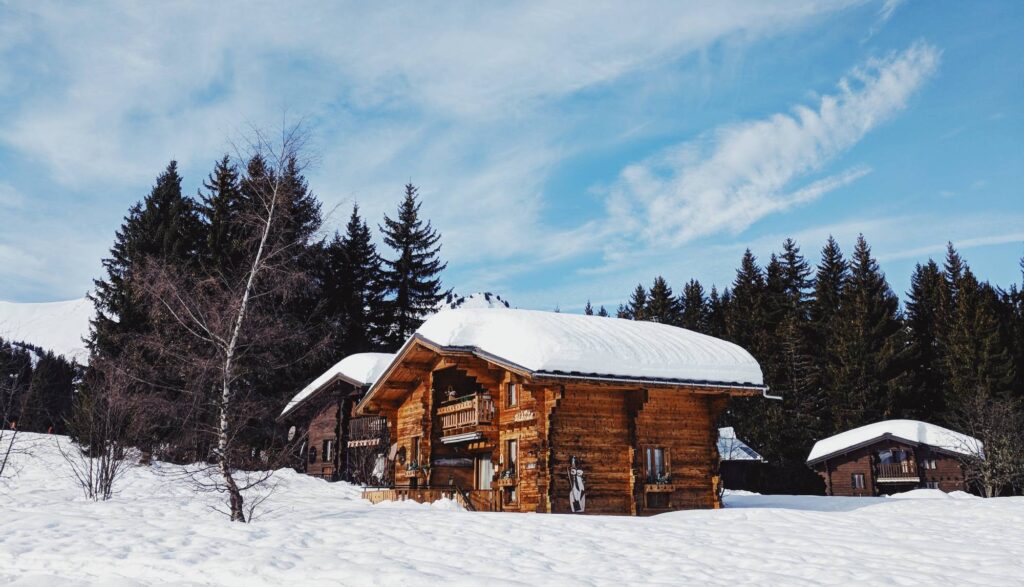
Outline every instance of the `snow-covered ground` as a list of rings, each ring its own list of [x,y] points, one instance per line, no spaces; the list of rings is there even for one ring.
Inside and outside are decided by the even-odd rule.
[[[848,585],[1021,585],[1024,581],[1024,498],[955,498],[924,490],[902,499],[765,496],[737,493],[727,495],[725,510],[677,512],[648,518],[462,512],[451,504],[367,504],[354,487],[281,472],[268,510],[254,524],[234,524],[210,509],[216,497],[195,494],[171,477],[175,467],[163,465],[133,468],[114,501],[94,504],[81,498],[53,447],[54,437],[24,435],[35,443],[35,458],[19,460],[18,476],[0,482],[0,584],[73,586],[154,584],[297,585],[653,585]]]

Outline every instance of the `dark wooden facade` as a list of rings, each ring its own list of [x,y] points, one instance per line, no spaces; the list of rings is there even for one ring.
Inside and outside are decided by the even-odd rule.
[[[591,377],[536,375],[494,357],[465,348],[444,348],[414,337],[358,407],[358,413],[384,417],[394,443],[390,456],[395,479],[394,489],[365,493],[373,501],[405,498],[425,500],[451,494],[475,510],[570,513],[572,486],[571,465],[574,461],[585,486],[585,513],[643,515],[679,509],[720,507],[716,423],[732,395],[758,395],[761,388],[700,386],[662,382],[623,382]]]
[[[387,427],[385,422],[377,416],[359,417],[354,414],[354,407],[366,389],[343,381],[335,381],[328,388],[317,393],[297,408],[281,418],[289,433],[296,448],[295,467],[300,472],[330,480],[346,480],[369,485],[381,485],[391,482],[384,464],[388,446]]]
[[[922,488],[935,488],[946,492],[967,490],[964,475],[956,454],[940,448],[911,442],[887,435],[834,454],[827,455],[809,463],[824,481],[827,495],[844,496],[872,496],[892,494]]]

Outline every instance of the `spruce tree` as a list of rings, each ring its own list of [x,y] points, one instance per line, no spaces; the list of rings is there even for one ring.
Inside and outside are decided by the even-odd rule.
[[[745,348],[756,356],[761,349],[763,338],[765,315],[764,301],[765,287],[765,278],[763,270],[758,266],[755,257],[748,248],[744,254],[731,290],[731,300],[728,311],[725,315],[725,332],[727,339]]]
[[[609,314],[603,305],[599,307],[597,314],[597,315],[601,317],[607,317],[610,315]]]
[[[821,412],[825,436],[842,431],[835,428],[835,419],[832,414],[831,400],[835,393],[836,383],[832,375],[837,371],[838,358],[837,349],[841,334],[839,315],[843,308],[843,293],[850,278],[849,264],[845,259],[837,241],[831,235],[822,250],[819,263],[816,267],[813,298],[810,303],[810,323],[809,340],[813,365],[812,379],[813,394],[825,400]]]
[[[425,316],[437,309],[447,292],[442,290],[439,276],[447,264],[440,262],[440,237],[429,221],[425,222],[419,218],[420,206],[417,196],[417,188],[407,183],[404,196],[395,221],[385,215],[384,226],[380,227],[385,243],[395,252],[395,259],[384,259],[383,283],[389,296],[387,306],[390,325],[386,340],[390,348],[397,349],[418,328]]]
[[[138,264],[148,259],[178,263],[193,263],[202,238],[201,228],[194,201],[182,196],[181,181],[176,162],[171,161],[146,198],[132,206],[117,234],[109,257],[102,261],[106,274],[105,278],[94,280],[94,290],[88,296],[98,311],[91,323],[89,342],[91,352],[116,356],[128,338],[151,331],[152,326],[146,322],[150,312],[132,291],[132,275]]]
[[[692,278],[684,287],[681,295],[680,304],[682,310],[680,325],[684,328],[698,332],[707,333],[709,329],[709,307],[708,302],[705,298],[704,290],[700,282]],[[713,293],[717,300],[717,292]]]
[[[727,336],[726,331],[726,315],[731,304],[731,293],[727,287],[719,297],[716,286],[712,285],[707,304],[708,309],[706,334],[719,338],[724,338]]]
[[[1009,392],[1014,383],[1014,370],[1011,352],[999,323],[999,296],[988,283],[980,283],[953,246],[948,244],[945,266],[945,287],[940,305],[942,326],[939,338],[944,361],[943,373],[949,379],[944,400],[945,416],[949,417],[977,394],[992,396]]]
[[[680,320],[680,309],[676,298],[671,288],[662,276],[657,276],[647,296],[644,312],[645,320],[672,325],[678,324]]]
[[[243,237],[239,232],[244,228],[240,216],[243,212],[243,200],[238,169],[226,155],[216,162],[214,170],[203,184],[203,189],[198,193],[199,201],[198,210],[203,221],[205,236],[204,242],[203,263],[209,271],[230,278],[224,273],[233,268],[240,268],[243,263],[239,240]]]
[[[631,295],[627,305],[624,309],[620,306],[620,317],[636,320],[647,320],[647,308],[648,300],[647,293],[642,284],[638,284]]]
[[[372,241],[372,234],[366,222],[360,216],[357,204],[353,209],[343,237],[336,234],[334,239],[327,247],[328,265],[333,269],[325,281],[326,294],[336,320],[335,333],[335,356],[340,357],[355,353],[373,351],[382,348],[387,326],[380,318],[384,313],[384,290],[381,260]]]
[[[850,276],[843,293],[840,311],[837,317],[839,322],[838,339],[835,344],[837,361],[831,367],[830,404],[833,410],[834,431],[841,431],[875,421],[897,417],[904,383],[898,380],[902,372],[905,344],[898,299],[889,287],[862,234],[857,241],[850,267]]]
[[[584,314],[589,316],[590,315],[594,315],[594,310],[589,299],[588,298],[586,305],[584,309]]]
[[[907,399],[903,412],[904,416],[935,420],[935,416],[945,412],[944,401],[948,394],[945,390],[949,379],[945,376],[940,342],[941,334],[940,318],[945,284],[942,272],[936,262],[930,259],[925,265],[917,264],[911,277],[910,290],[907,294],[906,315],[908,342],[907,356],[909,372]]]

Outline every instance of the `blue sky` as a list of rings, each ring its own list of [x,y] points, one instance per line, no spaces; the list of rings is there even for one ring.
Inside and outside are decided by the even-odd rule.
[[[40,2],[0,3],[0,300],[45,301],[80,297],[89,288],[128,205],[143,197],[168,159],[180,160],[188,192],[194,192],[218,156],[252,124],[273,127],[287,114],[308,120],[318,161],[309,178],[328,212],[325,230],[341,227],[356,200],[372,223],[394,208],[407,180],[420,185],[424,211],[443,234],[446,284],[460,291],[494,290],[521,307],[579,310],[587,299],[614,308],[639,283],[662,273],[676,288],[691,277],[722,286],[730,282],[742,251],[749,246],[762,260],[792,235],[812,260],[830,233],[849,251],[857,234],[864,233],[897,291],[904,292],[913,264],[940,254],[952,239],[981,277],[1003,286],[1021,282],[1018,261],[1024,250],[1024,5],[1019,2],[887,1],[696,3],[416,3],[379,9],[365,5],[186,3],[99,2],[86,7]]]

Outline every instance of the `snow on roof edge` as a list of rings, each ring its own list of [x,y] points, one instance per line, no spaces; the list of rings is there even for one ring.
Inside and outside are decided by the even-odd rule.
[[[282,411],[279,417],[287,415],[328,385],[335,380],[341,379],[355,386],[360,387],[374,384],[377,380],[391,364],[396,355],[389,353],[358,353],[347,356],[320,375],[295,395]]]

